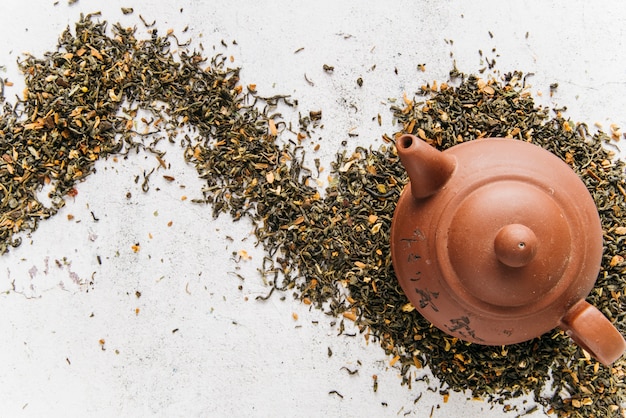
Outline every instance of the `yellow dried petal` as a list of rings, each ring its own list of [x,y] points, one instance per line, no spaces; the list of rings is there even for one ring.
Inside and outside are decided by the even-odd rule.
[[[406,93],[403,93],[403,100],[407,106],[412,106],[413,102],[412,100],[407,97]]]
[[[270,135],[275,136],[277,135],[277,128],[275,123],[271,118],[269,121],[269,125]]]
[[[341,315],[347,319],[354,321],[356,321],[356,315],[352,312],[345,312]]]
[[[415,308],[410,302],[402,306],[401,310],[404,312],[411,312],[415,310]]]
[[[342,173],[348,172],[351,166],[355,161],[356,160],[350,160],[340,167],[339,171]]]
[[[485,93],[489,95],[491,95],[495,94],[495,90],[490,86],[486,86],[481,90]]]
[[[619,235],[625,235],[626,233],[626,227],[621,226],[616,228],[615,228],[614,232]]]
[[[251,259],[252,257],[248,254],[246,250],[240,250],[238,253],[238,254],[242,259],[247,260]]]
[[[90,47],[91,51],[91,55],[98,59],[98,60],[102,60],[103,58],[99,51],[92,47]]]
[[[613,256],[610,262],[610,267],[613,267],[617,265],[622,263],[624,260],[624,258],[623,257],[619,255],[614,255],[616,256]]]

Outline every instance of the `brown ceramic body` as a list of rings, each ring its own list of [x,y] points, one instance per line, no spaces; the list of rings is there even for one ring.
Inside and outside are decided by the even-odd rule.
[[[460,144],[441,153],[414,136],[406,135],[397,140],[398,153],[411,181],[399,199],[392,224],[391,239],[393,265],[400,284],[415,308],[438,328],[463,340],[488,345],[502,345],[527,341],[560,325],[580,344],[604,363],[610,363],[622,354],[626,345],[622,336],[598,310],[584,301],[594,285],[602,258],[602,229],[596,207],[585,186],[571,168],[554,155],[532,144],[509,139],[483,139]]]

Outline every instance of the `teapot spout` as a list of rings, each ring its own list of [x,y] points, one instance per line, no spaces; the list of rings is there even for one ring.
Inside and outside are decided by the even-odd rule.
[[[405,134],[400,137],[396,143],[397,150],[402,164],[406,170],[410,180],[410,187],[412,195],[416,199],[420,199],[428,197],[438,192],[447,182],[452,175],[456,167],[456,158],[437,150],[420,139],[411,134]]]

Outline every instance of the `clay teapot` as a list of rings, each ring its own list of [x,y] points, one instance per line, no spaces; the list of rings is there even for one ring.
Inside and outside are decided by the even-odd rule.
[[[411,180],[400,196],[392,221],[391,246],[393,265],[401,287],[417,310],[439,329],[462,340],[485,345],[504,345],[527,341],[559,326],[578,344],[606,366],[620,357],[626,348],[623,336],[600,311],[584,300],[592,289],[600,269],[603,247],[603,231],[594,201],[583,183],[569,166],[556,156],[537,146],[520,140],[491,138],[462,143],[441,152],[412,135],[403,135],[396,141],[397,152]]]

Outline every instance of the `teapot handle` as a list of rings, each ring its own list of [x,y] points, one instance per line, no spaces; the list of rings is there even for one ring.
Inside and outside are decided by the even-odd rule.
[[[607,366],[614,362],[623,354],[626,349],[626,342],[621,334],[607,318],[594,306],[583,300],[581,300],[571,307],[564,317],[561,320],[560,326],[572,340],[603,364]]]

